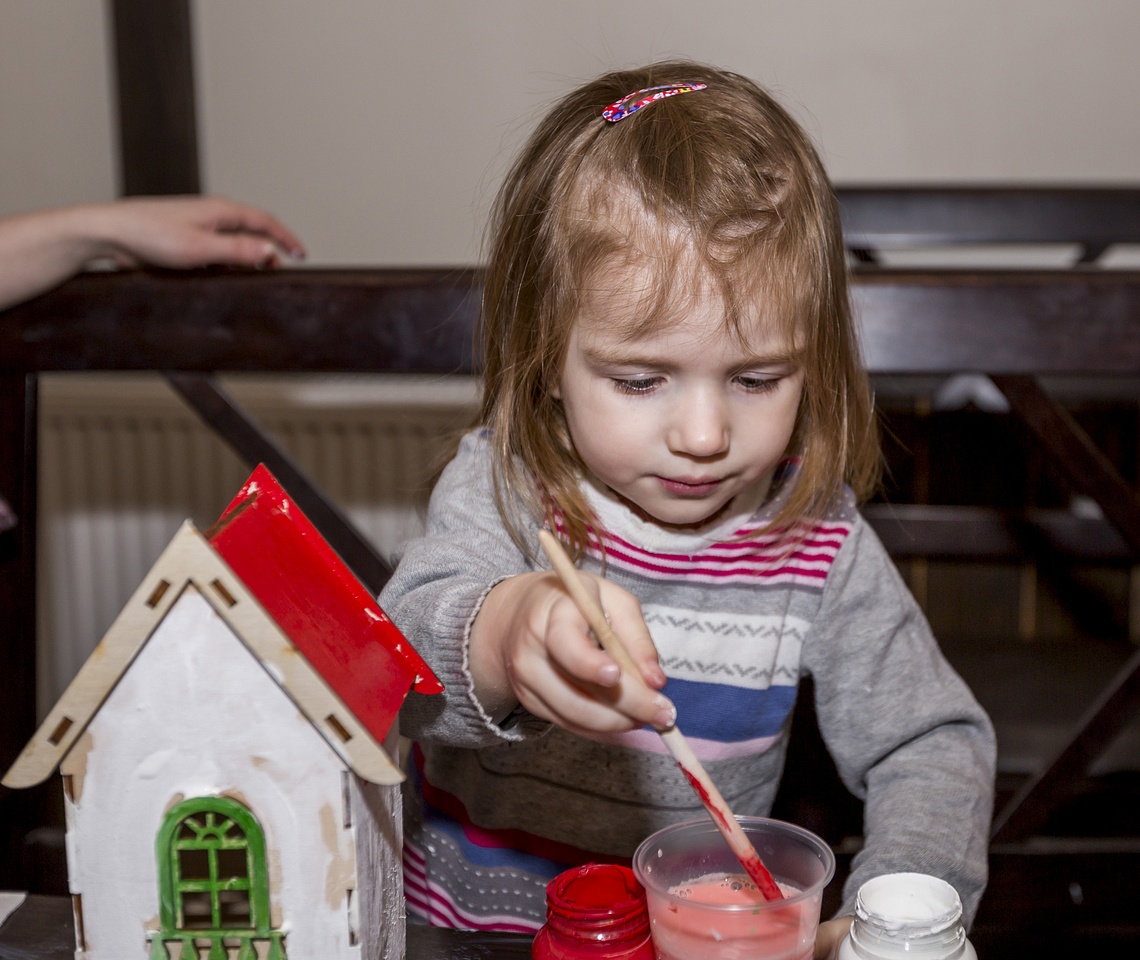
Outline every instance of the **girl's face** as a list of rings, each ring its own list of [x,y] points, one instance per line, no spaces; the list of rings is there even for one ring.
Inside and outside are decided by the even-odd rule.
[[[792,343],[758,319],[747,324],[747,337],[738,337],[727,323],[722,298],[707,282],[685,297],[652,332],[631,338],[628,332],[644,299],[638,289],[645,277],[630,269],[589,296],[573,327],[557,391],[576,450],[591,474],[643,516],[664,526],[691,527],[712,519],[738,495],[759,485],[765,490],[786,451],[795,426],[803,380]]]

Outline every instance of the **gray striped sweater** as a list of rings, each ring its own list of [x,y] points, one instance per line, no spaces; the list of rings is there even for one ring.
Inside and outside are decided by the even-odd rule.
[[[928,625],[875,535],[858,514],[849,492],[839,498],[827,516],[808,526],[791,554],[764,532],[781,494],[764,506],[743,508],[700,535],[662,531],[595,489],[586,489],[605,529],[605,576],[637,595],[669,681],[664,691],[678,707],[678,723],[734,813],[767,815],[779,783],[799,676],[813,676],[820,729],[846,786],[865,802],[864,842],[845,887],[841,913],[850,913],[858,886],[878,874],[911,870],[941,876],[959,890],[968,919],[974,914],[986,880],[987,835],[992,810],[995,744],[989,719],[938,649]],[[466,635],[483,597],[499,580],[535,568],[511,541],[494,506],[487,439],[476,432],[466,436],[432,495],[424,536],[408,544],[379,602],[446,685],[442,697],[410,696],[401,715],[402,733],[418,743],[407,798],[405,874],[409,911],[440,925],[533,931],[544,919],[544,882],[568,865],[593,859],[628,858],[645,836],[670,823],[703,815],[703,807],[651,729],[585,740],[524,713],[496,725],[474,697],[466,664]],[[603,572],[596,545],[581,563],[584,569]]]

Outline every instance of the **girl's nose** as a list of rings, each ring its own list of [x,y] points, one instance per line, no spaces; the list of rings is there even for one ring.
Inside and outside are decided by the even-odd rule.
[[[730,432],[726,411],[721,400],[706,395],[684,399],[678,404],[669,430],[667,442],[671,452],[685,456],[705,458],[716,456],[728,450]]]

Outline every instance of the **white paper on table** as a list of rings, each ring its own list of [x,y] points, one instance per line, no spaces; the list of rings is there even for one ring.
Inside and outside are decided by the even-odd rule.
[[[0,891],[0,925],[1,927],[10,914],[14,912],[26,899],[27,894],[23,892],[18,892]]]

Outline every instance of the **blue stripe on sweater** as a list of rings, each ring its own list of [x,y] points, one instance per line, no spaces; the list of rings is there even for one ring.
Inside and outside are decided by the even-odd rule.
[[[669,680],[663,692],[671,699],[677,708],[678,724],[687,736],[723,743],[729,743],[773,736],[779,733],[793,707],[797,689],[795,685],[777,685],[764,689],[748,689],[724,684],[699,682],[674,678]]]
[[[467,836],[463,825],[425,802],[423,811],[425,826],[451,838],[459,848],[465,861],[478,867],[491,868],[511,868],[549,879],[566,869],[566,865],[548,858],[507,847],[489,847],[473,843]],[[425,850],[425,856],[430,864],[433,859]],[[423,843],[422,837],[416,841]]]

